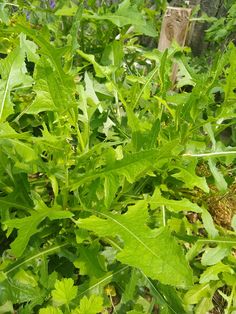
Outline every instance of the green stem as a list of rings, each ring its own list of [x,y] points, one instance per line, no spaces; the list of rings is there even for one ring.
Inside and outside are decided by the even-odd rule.
[[[185,157],[208,157],[223,156],[232,155],[236,155],[236,151],[223,151],[225,152],[221,151],[223,152],[214,152],[204,153],[196,154],[186,153],[181,156]]]
[[[230,309],[233,301],[235,290],[235,285],[233,285],[231,293],[228,300],[228,304],[226,309],[225,314],[229,314],[230,313]]]

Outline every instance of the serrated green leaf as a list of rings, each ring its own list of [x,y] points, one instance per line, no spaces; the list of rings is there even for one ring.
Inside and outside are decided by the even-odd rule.
[[[156,189],[152,197],[149,202],[152,209],[154,209],[157,207],[165,205],[170,211],[178,212],[183,211],[191,211],[195,212],[200,213],[202,212],[202,208],[197,205],[198,204],[193,203],[187,199],[185,198],[180,199],[182,200],[175,200],[167,199],[161,196],[159,189]]]
[[[95,314],[100,313],[103,309],[103,300],[101,296],[91,295],[88,299],[85,295],[80,301],[80,305],[79,308],[72,311],[72,314]]]
[[[102,269],[102,264],[104,264],[102,257],[102,255],[99,255],[100,246],[97,242],[93,242],[89,247],[83,246],[85,245],[80,245],[78,249],[79,253],[79,255],[78,259],[74,261],[74,263],[75,267],[79,268],[79,271],[81,275],[87,275],[91,278],[99,278],[105,275],[105,271],[103,267]]]
[[[16,257],[20,257],[23,253],[31,237],[35,234],[39,232],[38,225],[47,217],[52,220],[57,219],[63,219],[70,218],[74,215],[67,211],[62,211],[53,209],[49,209],[46,205],[41,211],[35,212],[31,215],[27,217],[8,220],[4,222],[8,227],[14,228],[18,229],[18,234],[15,240],[11,244],[11,248],[13,253]]]
[[[171,158],[171,153],[177,143],[175,141],[165,145],[160,149],[153,149],[139,152],[131,154],[127,154],[124,158],[120,160],[116,160],[109,164],[99,171],[92,171],[80,176],[76,176],[75,183],[72,183],[71,190],[74,190],[84,183],[89,182],[98,178],[103,178],[113,176],[113,177],[117,176],[117,180],[119,179],[118,176],[124,176],[132,184],[138,176],[146,174],[148,170],[151,170],[160,161],[166,158]]]
[[[75,286],[74,285],[74,281],[70,278],[63,278],[61,281],[57,280],[56,281],[55,286],[55,290],[52,291],[52,295],[53,303],[60,306],[61,305],[69,305],[72,300],[76,297],[78,288]]]
[[[203,190],[204,192],[209,193],[209,188],[207,184],[206,180],[204,177],[200,177],[195,174],[195,171],[191,171],[190,169],[186,169],[178,167],[175,168],[179,170],[179,172],[172,175],[172,176],[185,183],[185,185],[184,186],[189,189],[193,189],[196,187],[197,187]]]
[[[53,69],[49,63],[45,58],[41,58],[41,61],[37,64],[36,68],[36,72],[35,79],[36,83],[34,89],[36,96],[35,100],[25,109],[25,113],[30,114],[37,114],[43,111],[54,111],[65,110],[65,105],[71,102],[73,103],[72,94],[72,85],[67,84],[66,86],[61,86],[61,79]]]
[[[107,236],[120,236],[124,242],[124,246],[117,255],[117,259],[123,263],[141,269],[145,274],[153,279],[157,279],[163,283],[175,286],[186,287],[192,285],[192,275],[191,270],[185,259],[182,249],[178,245],[174,237],[173,238],[167,228],[163,228],[153,231],[146,226],[145,222],[149,216],[146,209],[141,210],[137,207],[133,208],[130,208],[128,212],[122,215],[102,214],[103,219],[93,216],[86,219],[81,219],[78,221],[78,225],[83,228],[94,231],[97,234],[102,237]]]

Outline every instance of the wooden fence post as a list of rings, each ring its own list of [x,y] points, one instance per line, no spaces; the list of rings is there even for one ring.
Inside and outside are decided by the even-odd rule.
[[[193,10],[189,8],[167,7],[167,9],[163,19],[158,47],[159,51],[163,51],[171,46],[172,42],[175,41],[182,47],[185,45],[189,29],[190,23],[189,19],[192,11]],[[173,68],[171,79],[173,84],[175,83],[178,69],[176,63]]]

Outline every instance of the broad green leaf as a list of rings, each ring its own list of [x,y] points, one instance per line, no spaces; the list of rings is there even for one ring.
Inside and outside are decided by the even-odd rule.
[[[72,310],[72,314],[95,314],[100,313],[103,309],[103,300],[101,296],[91,295],[88,299],[85,295],[80,301],[80,305],[79,308],[78,308],[73,311]]]
[[[46,292],[38,287],[33,287],[30,285],[26,285],[19,282],[12,278],[0,283],[0,304],[2,304],[8,300],[12,300],[13,305],[14,304],[19,303],[26,303],[31,302],[37,304],[42,304],[45,297],[46,297],[45,293]]]
[[[12,159],[16,162],[17,161],[29,162],[35,160],[37,160],[38,157],[36,151],[27,143],[23,141],[21,141],[17,139],[12,139],[8,138],[10,139],[0,139],[0,143],[2,146],[2,148],[5,152],[8,157]]]
[[[70,218],[74,215],[68,211],[61,211],[46,207],[40,211],[35,212],[31,215],[23,218],[18,218],[5,221],[4,223],[9,227],[18,229],[18,234],[15,240],[11,244],[11,248],[13,253],[16,257],[20,257],[23,253],[32,235],[33,235],[39,232],[38,225],[47,217],[52,220],[57,219],[63,219]]]
[[[174,177],[184,182],[185,183],[184,186],[189,189],[193,189],[196,187],[197,187],[203,190],[204,192],[209,193],[209,188],[207,184],[206,180],[204,177],[200,177],[196,175],[194,169],[191,169],[189,166],[187,169],[179,167],[174,167],[179,170],[179,172],[172,175]]]
[[[123,159],[114,161],[106,166],[101,170],[95,171],[89,171],[85,174],[80,176],[76,176],[75,182],[70,185],[71,190],[75,190],[85,182],[89,182],[98,178],[115,177],[119,180],[118,176],[124,176],[132,184],[138,176],[143,175],[153,168],[160,162],[164,159],[171,158],[171,151],[175,148],[176,142],[172,142],[165,145],[160,149],[153,149],[139,152],[131,154],[127,154]]]
[[[180,199],[182,200],[173,200],[162,197],[159,189],[156,189],[153,194],[149,202],[152,209],[154,209],[163,205],[167,207],[170,211],[178,212],[183,211],[191,211],[195,212],[200,213],[202,212],[202,208],[197,205],[198,204],[193,203],[187,199],[185,198]]]
[[[212,290],[212,286],[208,283],[203,283],[205,284],[198,284],[196,285],[187,292],[184,296],[184,302],[187,304],[197,304],[202,298],[207,297],[211,294]]]
[[[115,40],[109,45],[105,47],[104,51],[102,56],[101,63],[106,66],[112,65],[116,67],[120,67],[124,56],[123,47],[123,45],[121,41]]]
[[[136,286],[138,285],[138,282],[140,278],[140,273],[137,269],[133,268],[131,270],[130,276],[124,291],[122,294],[122,299],[125,303],[134,299],[135,295]]]
[[[67,80],[66,86],[61,85],[61,79],[57,72],[58,71],[53,71],[53,69],[49,63],[45,58],[41,58],[40,63],[39,61],[36,68],[35,83],[34,90],[36,94],[36,98],[35,99],[30,106],[25,109],[25,113],[30,114],[37,114],[43,111],[64,111],[68,105],[73,104],[73,100],[72,96],[73,92],[73,85],[67,84],[69,83]]]
[[[212,280],[215,281],[215,280],[219,280],[219,274],[225,272],[233,274],[233,269],[228,265],[226,265],[221,262],[220,262],[216,264],[207,268],[202,274],[200,277],[200,281],[199,282],[200,284],[205,283],[207,283]]]
[[[202,265],[206,266],[213,265],[217,264],[219,262],[230,253],[231,249],[229,246],[221,244],[222,245],[219,245],[214,248],[207,247],[205,250],[205,252],[203,253],[201,261]]]
[[[18,219],[19,218],[6,221],[5,224],[9,227],[18,229],[18,233],[17,237],[11,244],[11,248],[13,253],[16,257],[20,257],[24,251],[29,241],[31,236],[35,234],[39,231],[37,228],[38,226],[46,216],[45,217],[45,213],[37,213],[35,214],[24,218]]]
[[[182,249],[178,245],[174,237],[173,238],[167,228],[162,228],[158,230],[150,230],[145,223],[148,217],[147,209],[140,210],[139,206],[128,209],[128,212],[122,215],[108,214],[101,213],[103,218],[99,218],[94,216],[85,219],[81,219],[77,222],[79,227],[93,231],[101,237],[112,236],[117,236],[121,237],[125,245],[117,255],[117,259],[123,263],[140,269],[148,276],[161,282],[167,284],[182,287],[186,287],[192,285],[192,275],[191,270],[185,259]]]
[[[21,23],[17,23],[16,28],[17,31],[18,29],[21,33],[22,32],[34,40],[35,44],[37,44],[40,49],[40,53],[48,57],[54,67],[54,69],[59,77],[61,82],[62,86],[68,86],[68,83],[72,84],[73,80],[66,75],[63,69],[61,61],[62,55],[67,51],[68,47],[65,47],[61,49],[57,48],[54,47],[44,36],[40,34],[37,30],[30,28],[28,24],[21,21]]]
[[[33,287],[37,287],[38,285],[36,278],[33,275],[33,274],[28,271],[26,271],[22,269],[20,269],[14,276],[14,280],[15,280],[23,284],[32,286]]]
[[[36,64],[39,60],[40,59],[38,54],[36,52],[38,48],[38,47],[33,41],[27,40],[25,34],[21,33],[20,36],[20,41],[21,47],[24,47],[25,51],[25,52],[27,56],[28,61],[33,62]]]
[[[52,291],[52,295],[53,303],[60,306],[61,305],[69,305],[72,300],[76,297],[78,288],[75,286],[74,285],[74,281],[70,278],[63,278],[61,281],[57,280],[56,281],[55,286],[55,290]]]
[[[10,93],[13,88],[17,86],[24,85],[31,86],[33,81],[31,77],[26,75],[27,72],[25,64],[25,52],[24,48],[17,47],[16,49],[11,52],[6,58],[0,61],[0,73],[1,77],[0,84],[0,122],[5,121],[8,116],[14,112],[13,108],[13,104],[11,100]]]
[[[91,279],[94,277],[99,278],[105,275],[104,265],[104,262],[101,254],[99,254],[100,246],[97,242],[93,242],[89,247],[82,245],[81,244],[78,248],[79,255],[78,259],[74,261],[75,268],[79,268],[79,271],[81,275],[88,275]],[[103,269],[102,267],[103,264]]]
[[[78,54],[90,63],[92,64],[96,73],[97,77],[101,77],[101,78],[105,77],[110,74],[111,74],[111,68],[106,66],[102,66],[97,62],[96,61],[94,55],[85,53],[81,50],[77,50]]]

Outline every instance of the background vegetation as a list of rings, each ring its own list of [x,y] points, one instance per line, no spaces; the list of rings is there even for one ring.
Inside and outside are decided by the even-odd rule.
[[[211,24],[206,36],[214,45],[214,49],[206,51],[204,56],[193,58],[190,49],[174,45],[164,53],[146,46],[147,41],[157,42],[162,16],[166,6],[166,1],[146,2],[142,0],[102,1],[89,0],[82,3],[78,1],[22,1],[0,2],[0,54],[0,214],[1,220],[0,313],[80,314],[113,313],[139,314],[144,313],[236,313],[235,275],[236,265],[235,253],[236,241],[235,155],[236,135],[235,126],[236,110],[236,49],[232,41],[235,28],[235,4],[225,3],[228,14],[222,19],[210,19]],[[173,64],[178,64],[178,77],[174,87],[170,79]]]

